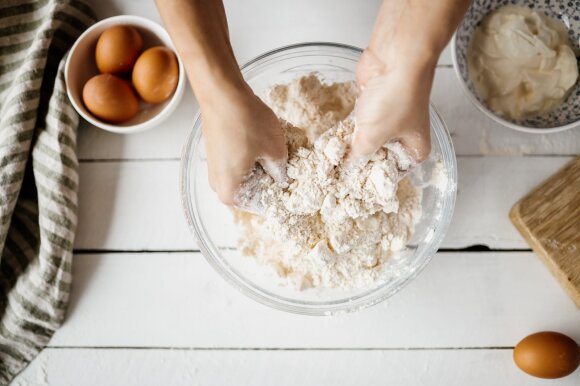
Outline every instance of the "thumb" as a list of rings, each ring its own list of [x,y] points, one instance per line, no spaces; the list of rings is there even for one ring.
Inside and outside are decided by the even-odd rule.
[[[365,164],[375,152],[387,143],[396,142],[400,142],[408,155],[414,162],[418,164],[422,162],[429,156],[431,149],[430,130],[427,130],[423,133],[413,130],[409,130],[399,133],[397,137],[385,140],[378,137],[375,138],[364,129],[360,129],[355,131],[349,154],[347,158],[347,163],[354,164]]]
[[[410,131],[403,133],[399,140],[403,146],[409,156],[418,164],[424,161],[429,156],[431,149],[430,130],[426,130],[423,134],[418,131]]]
[[[381,139],[374,137],[365,127],[355,126],[355,130],[353,134],[351,146],[350,150],[346,159],[347,163],[353,164],[366,163],[371,156],[383,145]]]
[[[263,157],[258,160],[259,163],[267,174],[269,174],[276,182],[281,183],[285,183],[287,179],[286,168],[287,158],[287,154],[284,158],[274,159],[270,157]]]

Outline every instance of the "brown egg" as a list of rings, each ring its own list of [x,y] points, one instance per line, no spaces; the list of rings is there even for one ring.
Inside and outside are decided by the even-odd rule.
[[[100,36],[97,42],[95,54],[96,64],[101,73],[121,74],[130,72],[143,47],[143,41],[141,35],[134,27],[120,25],[111,27],[104,31]]]
[[[90,112],[100,119],[113,123],[120,123],[128,120],[135,116],[139,110],[138,99],[128,82],[116,76],[109,74],[100,74],[90,79],[84,86],[82,95],[84,104]]]
[[[576,370],[580,362],[580,350],[575,341],[565,335],[555,332],[539,332],[528,336],[519,342],[514,349],[513,356],[515,362],[518,367],[525,372],[533,376],[541,378],[559,378],[570,374]]]
[[[159,103],[169,98],[175,90],[178,82],[179,74],[179,69],[177,59],[174,53],[171,49],[164,47],[154,47],[147,50],[140,55],[135,64],[132,75],[132,81],[135,88],[140,97],[145,101],[151,103]]]

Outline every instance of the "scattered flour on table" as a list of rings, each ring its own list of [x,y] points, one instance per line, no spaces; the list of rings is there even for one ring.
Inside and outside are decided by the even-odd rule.
[[[367,163],[360,165],[347,165],[342,161],[350,144],[355,123],[352,113],[356,96],[356,89],[353,83],[324,84],[314,73],[300,78],[286,85],[272,87],[265,100],[279,117],[285,134],[289,153],[287,168],[288,182],[282,183],[276,182],[260,168],[256,169],[241,188],[237,197],[238,206],[251,211],[234,210],[235,218],[243,232],[239,247],[244,255],[253,257],[261,263],[274,268],[278,275],[300,289],[315,287],[344,288],[356,288],[367,287],[379,278],[385,262],[392,254],[405,248],[421,215],[421,192],[404,176],[413,164],[399,143],[390,144],[379,150]]]

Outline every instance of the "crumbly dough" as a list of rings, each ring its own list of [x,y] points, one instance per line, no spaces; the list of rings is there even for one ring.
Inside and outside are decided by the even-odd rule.
[[[237,200],[238,205],[253,212],[235,210],[235,217],[244,232],[239,245],[243,254],[254,257],[262,263],[274,268],[278,275],[300,289],[323,286],[328,287],[357,288],[369,286],[379,277],[385,261],[394,253],[403,249],[412,235],[414,227],[421,215],[421,192],[404,176],[412,164],[401,145],[396,143],[381,149],[364,165],[345,165],[343,159],[350,143],[355,124],[352,112],[357,91],[352,83],[324,84],[316,75],[311,74],[287,84],[274,87],[267,96],[266,101],[280,117],[286,136],[289,153],[287,168],[288,183],[278,183],[260,169],[256,169],[240,190]]]
[[[323,84],[315,74],[310,74],[296,79],[288,84],[282,84],[272,87],[265,96],[266,102],[279,117],[297,127],[301,129],[308,139],[311,145],[322,133],[343,120],[353,111],[357,94],[355,82],[347,82],[327,84]]]
[[[468,53],[468,67],[471,78],[479,95],[493,111],[514,119],[521,119],[540,115],[556,109],[565,99],[578,78],[578,68],[576,58],[570,44],[566,30],[562,23],[543,14],[524,6],[510,6],[500,8],[484,19],[481,26],[476,29]]]

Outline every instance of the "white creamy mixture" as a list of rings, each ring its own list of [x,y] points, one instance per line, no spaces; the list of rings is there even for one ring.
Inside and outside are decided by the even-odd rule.
[[[476,30],[468,54],[468,67],[471,78],[479,95],[494,112],[516,119],[531,117],[546,113],[558,107],[566,97],[578,78],[578,68],[575,55],[571,47],[565,27],[558,21],[524,6],[504,6],[487,16]]]
[[[239,244],[242,253],[274,268],[277,273],[299,289],[322,286],[327,287],[358,288],[370,285],[379,277],[385,261],[392,254],[405,248],[421,215],[421,193],[405,176],[412,164],[399,143],[391,144],[380,150],[365,165],[348,166],[343,163],[343,158],[351,141],[355,123],[351,113],[357,93],[353,83],[323,84],[316,75],[311,74],[284,85],[275,86],[267,96],[266,101],[280,118],[285,131],[289,152],[287,185],[278,183],[260,169],[256,170],[243,186],[237,198],[240,207],[248,208],[261,215],[235,210],[236,221],[242,226],[243,236]]]

